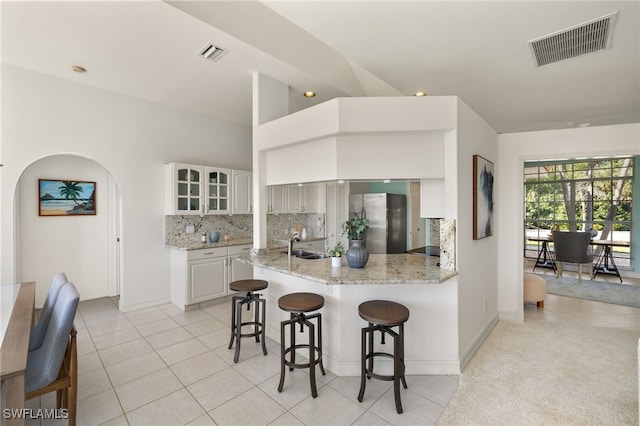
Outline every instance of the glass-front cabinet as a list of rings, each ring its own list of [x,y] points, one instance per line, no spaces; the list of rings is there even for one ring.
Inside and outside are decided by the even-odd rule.
[[[171,201],[167,206],[167,213],[184,215],[193,214],[203,214],[202,194],[203,196],[202,179],[204,168],[200,166],[174,163],[167,165],[167,179],[172,182],[167,187],[172,189],[172,195],[167,198]]]
[[[176,163],[169,163],[166,171],[167,187],[169,191],[164,213],[172,215],[190,215],[223,214],[231,213],[231,169],[218,168]]]
[[[205,180],[206,192],[205,199],[206,203],[205,208],[205,214],[222,214],[231,212],[231,169],[226,169],[209,167],[205,167]]]

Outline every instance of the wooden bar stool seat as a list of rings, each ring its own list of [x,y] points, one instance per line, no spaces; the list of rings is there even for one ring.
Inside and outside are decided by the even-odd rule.
[[[260,297],[262,295],[254,292],[268,288],[268,282],[263,280],[249,279],[234,281],[229,284],[229,289],[238,292],[247,292],[244,296],[237,295],[232,297],[231,330],[231,338],[228,349],[231,349],[236,339],[236,345],[234,357],[234,363],[238,362],[242,337],[255,337],[256,342],[261,342],[262,346],[263,354],[267,355],[265,331],[266,317],[265,313],[266,309],[266,300]],[[250,321],[242,322],[242,305],[246,304],[249,311],[253,302],[254,304],[254,320]],[[249,333],[242,333],[242,326],[253,326],[253,332]]]
[[[366,379],[374,378],[394,382],[394,394],[396,410],[400,415],[403,411],[400,394],[400,381],[405,389],[407,388],[405,376],[404,351],[404,324],[408,319],[411,312],[403,305],[395,302],[382,300],[373,300],[361,303],[358,308],[359,316],[368,322],[368,326],[361,329],[361,386],[357,401],[362,402],[366,385]],[[393,359],[393,375],[383,375],[374,372],[374,357],[385,357]],[[381,335],[381,344],[385,344],[385,335],[387,334],[393,338],[393,353],[374,351],[374,331],[379,331]],[[398,327],[397,332],[392,328]]]
[[[279,308],[290,313],[290,319],[281,322],[281,376],[277,392],[282,392],[285,376],[285,365],[291,371],[295,368],[309,368],[310,384],[312,396],[317,398],[317,390],[315,376],[315,366],[319,365],[322,374],[326,375],[322,361],[322,322],[320,313],[306,315],[306,313],[316,311],[324,306],[324,298],[318,294],[301,292],[282,296],[278,301]],[[300,324],[300,332],[303,333],[305,324],[309,329],[309,344],[296,344],[296,324]],[[302,348],[308,348],[308,363],[296,363],[296,350]],[[287,325],[290,329],[290,340],[288,348],[285,341],[285,332]],[[290,354],[290,360],[286,359],[286,354]],[[310,321],[312,319],[316,319],[316,324]]]

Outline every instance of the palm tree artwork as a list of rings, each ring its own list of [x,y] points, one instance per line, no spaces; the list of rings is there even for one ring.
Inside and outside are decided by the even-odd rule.
[[[40,203],[40,208],[39,212],[40,216],[84,215],[95,215],[95,182],[63,180],[50,180],[40,179],[39,182],[40,195],[39,199]]]

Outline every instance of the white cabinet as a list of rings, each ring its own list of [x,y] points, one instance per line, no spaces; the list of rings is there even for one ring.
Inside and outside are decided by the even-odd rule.
[[[203,203],[204,189],[202,184],[203,180],[204,167],[193,165],[176,163],[166,164],[165,174],[167,194],[166,193],[165,214],[177,215],[204,214],[204,207]]]
[[[287,213],[316,213],[318,204],[317,200],[318,194],[317,184],[305,184],[303,185],[287,185],[287,200],[286,204],[287,208]]]
[[[189,305],[227,295],[227,286],[228,252],[227,247],[217,247],[208,249],[192,250],[171,250],[170,267],[171,301],[182,310]]]
[[[188,250],[171,249],[170,275],[171,289],[171,300],[173,304],[183,310],[190,305],[226,296],[228,292],[229,283],[233,281],[253,278],[253,266],[237,261],[237,257],[250,251],[252,244],[224,247],[217,247],[208,249]]]
[[[237,258],[242,255],[248,254],[252,248],[252,244],[246,244],[248,245],[228,246],[228,252],[230,267],[228,281],[230,283],[234,281],[249,279],[253,279],[253,266],[249,264],[237,261]]]
[[[267,194],[268,200],[267,213],[318,213],[318,184],[306,184],[300,185],[296,184],[294,185],[275,185],[267,186]]]
[[[187,280],[188,284],[186,304],[191,304],[225,296],[227,292],[226,278],[227,274],[228,263],[226,253],[224,256],[190,261],[187,262],[188,268],[188,275]]]
[[[204,167],[205,207],[205,214],[226,214],[231,213],[232,205],[231,195],[232,193],[232,172],[230,169],[210,167]]]
[[[447,217],[447,203],[444,179],[420,179],[420,216],[423,218],[443,218]]]
[[[248,171],[232,170],[232,186],[233,190],[232,205],[232,214],[250,214],[252,211],[252,172]]]
[[[267,213],[274,213],[274,214],[286,212],[287,194],[287,186],[283,185],[273,185],[267,187],[268,203],[267,209]]]
[[[222,214],[231,213],[231,202],[230,197],[232,189],[231,178],[231,170],[227,169],[177,163],[166,164],[165,174],[166,178],[166,195],[165,214],[174,215],[189,215]]]

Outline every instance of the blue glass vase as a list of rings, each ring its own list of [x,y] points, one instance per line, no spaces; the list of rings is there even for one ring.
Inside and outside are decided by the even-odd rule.
[[[219,241],[219,233],[215,231],[213,231],[209,233],[209,241],[213,243]]]
[[[365,247],[362,245],[363,241],[361,240],[351,240],[351,246],[346,252],[346,257],[348,265],[353,268],[363,268],[366,264],[369,258],[369,254]]]

